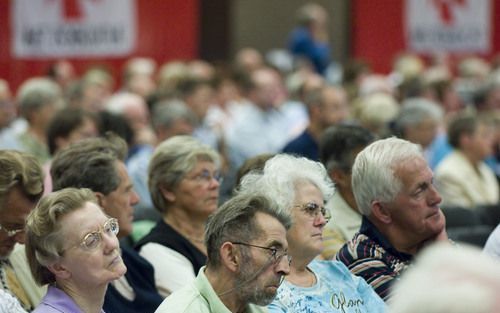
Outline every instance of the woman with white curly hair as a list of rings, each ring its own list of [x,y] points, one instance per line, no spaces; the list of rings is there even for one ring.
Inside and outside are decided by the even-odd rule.
[[[261,193],[273,199],[278,203],[279,209],[289,214],[292,218],[293,223],[291,228],[287,231],[287,237],[289,248],[288,254],[292,257],[289,274],[279,289],[276,297],[269,307],[269,312],[385,312],[385,304],[367,283],[361,278],[352,275],[342,263],[335,261],[320,261],[315,259],[323,249],[323,230],[330,217],[330,213],[324,206],[325,202],[331,197],[334,191],[334,187],[325,169],[321,163],[312,161],[302,157],[280,154],[267,161],[262,172],[251,172],[244,176],[240,185],[239,193]]]

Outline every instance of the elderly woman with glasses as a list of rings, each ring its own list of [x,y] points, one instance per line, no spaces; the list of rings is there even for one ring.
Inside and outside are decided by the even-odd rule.
[[[204,243],[204,234],[205,224],[209,215],[217,209],[218,205],[220,180],[219,167],[220,162],[218,153],[191,136],[174,136],[161,143],[156,149],[151,159],[148,171],[148,183],[152,201],[156,209],[161,213],[162,217],[151,231],[137,243],[136,247],[142,256],[152,264],[155,270],[155,282],[159,293],[165,297],[196,278],[200,268],[205,265],[207,252]]]
[[[262,172],[251,172],[243,177],[238,193],[261,193],[277,201],[279,209],[289,214],[292,218],[292,226],[287,232],[287,238],[289,246],[288,253],[292,258],[289,275],[285,279],[284,283],[280,286],[276,297],[269,307],[269,312],[385,312],[385,304],[367,283],[361,278],[352,275],[342,263],[335,261],[320,261],[315,259],[323,249],[323,230],[330,217],[330,212],[324,207],[324,203],[333,195],[334,187],[321,163],[289,155],[280,154],[267,161]]]
[[[49,313],[56,312],[71,313],[80,312],[97,313],[101,312],[107,287],[110,282],[119,278],[126,273],[126,268],[121,258],[117,236],[119,228],[117,219],[107,217],[98,205],[93,192],[88,189],[67,188],[50,194],[42,198],[38,204],[28,217],[26,228],[26,253],[32,274],[36,282],[41,285],[49,284],[47,293],[34,312],[39,313]]]

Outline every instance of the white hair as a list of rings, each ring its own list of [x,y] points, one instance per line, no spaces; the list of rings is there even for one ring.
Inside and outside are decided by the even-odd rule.
[[[429,118],[437,122],[441,121],[443,117],[443,110],[438,104],[433,101],[420,97],[418,98],[410,98],[403,102],[401,109],[398,116],[395,121],[396,126],[398,130],[403,131],[407,127],[413,127],[421,123]]]
[[[140,96],[136,94],[128,92],[119,92],[121,93],[114,94],[107,102],[105,106],[106,110],[109,112],[117,114],[124,114],[128,107],[133,107],[139,106],[142,107],[146,107],[144,99]]]
[[[500,306],[499,294],[500,288],[500,262],[482,254],[478,248],[470,246],[454,246],[448,243],[442,242],[434,245],[427,249],[417,258],[413,267],[408,269],[402,276],[401,280],[395,283],[389,303],[390,313],[446,313],[450,312],[457,313],[488,313],[499,312]]]
[[[361,213],[366,216],[371,215],[371,205],[374,200],[389,202],[393,201],[402,188],[402,181],[395,175],[395,171],[401,163],[418,158],[423,158],[420,146],[399,138],[392,137],[373,142],[360,152],[356,157],[352,169],[352,187],[356,202]]]
[[[263,172],[253,171],[244,176],[242,179],[238,192],[243,193],[260,193],[265,195],[277,202],[280,209],[289,214],[291,210],[295,196],[295,189],[298,184],[306,182],[311,183],[319,189],[325,201],[331,198],[334,192],[334,186],[322,164],[303,157],[299,157],[286,154],[279,154],[266,161]]]

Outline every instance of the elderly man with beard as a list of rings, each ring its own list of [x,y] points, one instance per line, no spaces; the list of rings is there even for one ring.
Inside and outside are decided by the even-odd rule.
[[[262,307],[272,302],[283,279],[290,271],[290,258],[288,254],[288,244],[286,238],[286,233],[291,224],[290,216],[280,212],[267,197],[255,195],[239,195],[226,202],[219,210],[209,217],[205,231],[205,242],[208,252],[207,265],[201,268],[195,281],[170,295],[159,307],[155,313],[181,313],[194,312],[205,313],[212,312],[216,313],[243,312],[251,313],[266,312],[266,308]]]

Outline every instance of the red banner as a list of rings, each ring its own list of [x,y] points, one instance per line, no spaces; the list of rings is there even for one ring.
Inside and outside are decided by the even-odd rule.
[[[190,59],[198,57],[199,17],[198,0],[150,0],[144,1],[126,0],[51,0],[10,0],[0,2],[0,78],[6,79],[14,90],[28,77],[40,75],[44,75],[51,63],[63,57],[73,63],[79,75],[92,65],[103,65],[109,68],[118,82],[121,75],[121,67],[128,58],[135,56],[142,56],[154,58],[160,64],[171,59]],[[99,6],[112,5],[116,2],[129,4],[128,9],[133,19],[127,25],[123,20],[115,20],[114,24],[106,24],[107,31],[104,35],[96,30],[104,25],[94,22],[100,16],[110,16],[109,9],[100,11]],[[15,17],[15,4],[31,5],[31,12],[38,15],[37,20],[43,14],[53,14],[53,24],[36,24],[28,16]],[[14,49],[16,28],[25,29],[24,36],[36,36],[31,38],[32,42],[21,42],[21,50]],[[107,38],[119,38],[117,43],[122,44],[109,47]],[[35,10],[36,6],[45,6],[45,11]],[[89,18],[95,23],[86,23],[86,28],[82,26]],[[95,45],[93,50],[88,44]]]

